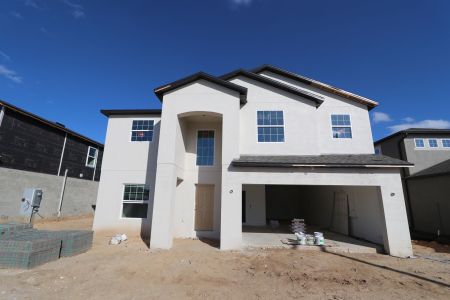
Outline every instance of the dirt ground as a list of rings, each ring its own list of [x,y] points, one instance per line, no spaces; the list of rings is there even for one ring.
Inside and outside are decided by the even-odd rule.
[[[219,251],[213,242],[194,240],[176,240],[173,249],[166,251],[149,250],[142,240],[135,238],[116,246],[108,245],[110,234],[96,234],[93,249],[86,253],[73,257],[58,260],[28,271],[0,269],[0,299],[185,299],[270,299],[293,298],[330,299],[359,299],[363,298],[390,299],[450,299],[450,247],[430,243],[415,243],[414,248],[419,259],[401,259],[378,254],[334,254],[325,252],[275,249],[267,249],[226,252]],[[50,229],[90,229],[92,219],[84,218],[56,222],[40,223],[35,227]]]

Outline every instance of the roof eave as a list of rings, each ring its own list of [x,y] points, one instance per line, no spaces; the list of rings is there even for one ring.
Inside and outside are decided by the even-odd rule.
[[[224,80],[220,78],[213,76],[203,72],[199,72],[181,79],[171,83],[155,88],[154,91],[155,94],[162,103],[164,94],[191,83],[202,79],[219,85],[239,93],[240,103],[245,104],[246,102],[247,90],[246,88]]]
[[[332,86],[300,75],[284,70],[268,64],[263,65],[258,67],[251,70],[250,71],[254,73],[260,73],[266,70],[279,75],[319,88],[326,91],[340,96],[344,98],[349,99],[367,106],[369,111],[380,104],[376,101],[372,100],[352,93]]]

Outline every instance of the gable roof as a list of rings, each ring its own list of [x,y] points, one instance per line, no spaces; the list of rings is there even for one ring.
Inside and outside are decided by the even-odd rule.
[[[350,154],[348,155],[309,155],[287,156],[259,156],[245,155],[232,161],[232,165],[236,167],[308,167],[323,167],[356,168],[379,167],[413,167],[411,163],[397,159],[388,156],[371,154]]]
[[[43,118],[37,115],[22,109],[5,101],[0,99],[0,107],[3,106],[11,110],[28,117],[33,119],[43,124],[44,124],[61,131],[72,135],[96,145],[103,149],[104,145],[96,141],[76,132],[69,129],[64,126],[63,124],[51,121]]]
[[[450,175],[450,159],[445,161],[428,168],[418,172],[406,178],[409,179],[427,177],[431,177],[443,175]]]
[[[296,74],[268,64],[265,64],[250,71],[258,74],[265,71],[269,71],[276,74],[310,85],[316,87],[320,89],[340,96],[344,98],[352,100],[365,105],[369,108],[369,110],[377,106],[378,106],[378,102],[352,93],[338,88],[315,80],[311,79],[307,77]]]
[[[161,115],[162,110],[160,109],[113,109],[111,110],[101,110],[100,112],[104,115],[108,117],[112,115]]]
[[[233,71],[224,75],[220,76],[221,79],[229,81],[234,78],[239,76],[243,76],[249,78],[253,80],[258,81],[271,86],[288,92],[295,95],[303,97],[316,103],[316,107],[323,103],[324,97],[304,90],[299,89],[283,83],[261,75],[247,71],[243,69],[239,69],[234,71]]]
[[[426,128],[411,128],[403,130],[394,133],[379,140],[374,143],[376,145],[381,143],[385,141],[400,135],[417,134],[435,135],[444,134],[450,134],[450,129],[446,129]]]
[[[246,104],[247,89],[241,86],[232,83],[222,79],[208,74],[203,72],[199,72],[165,85],[155,88],[154,92],[161,102],[164,94],[180,87],[184,86],[201,79],[211,82],[237,92],[240,94],[240,100],[241,104]]]

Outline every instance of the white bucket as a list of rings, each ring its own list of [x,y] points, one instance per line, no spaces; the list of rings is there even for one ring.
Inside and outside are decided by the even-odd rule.
[[[306,235],[306,244],[309,245],[314,245],[314,243],[315,239],[313,235]]]
[[[300,245],[306,245],[306,237],[304,233],[295,233],[295,237],[296,236],[298,241]]]
[[[319,232],[314,232],[314,244],[317,245],[324,245],[324,240],[323,233]]]

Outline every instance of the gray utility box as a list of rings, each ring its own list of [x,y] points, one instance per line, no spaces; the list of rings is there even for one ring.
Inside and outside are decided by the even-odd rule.
[[[26,188],[24,191],[22,199],[21,198],[20,214],[24,216],[31,216],[31,214],[39,209],[43,194],[42,189],[36,188]]]

